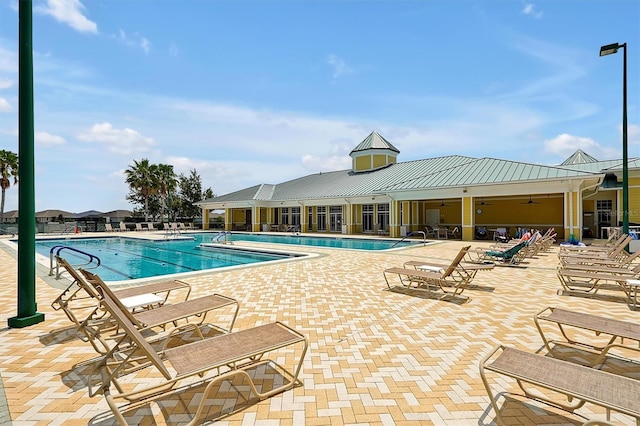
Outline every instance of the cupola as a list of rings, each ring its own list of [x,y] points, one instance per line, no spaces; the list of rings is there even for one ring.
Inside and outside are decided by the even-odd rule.
[[[397,156],[400,151],[377,132],[373,131],[357,146],[349,154],[352,159],[352,170],[355,172],[367,172],[383,168],[396,163]]]

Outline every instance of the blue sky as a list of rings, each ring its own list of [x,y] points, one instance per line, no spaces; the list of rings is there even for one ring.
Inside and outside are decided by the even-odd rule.
[[[36,210],[57,209],[71,211],[130,209],[123,172],[135,159],[174,165],[177,174],[195,168],[215,194],[223,194],[261,183],[278,183],[312,173],[350,168],[349,152],[373,130],[377,131],[401,150],[398,161],[456,154],[558,165],[579,147],[598,159],[621,158],[622,53],[600,58],[600,45],[628,42],[629,156],[640,156],[640,3],[636,0],[565,0],[353,1],[75,0],[34,0],[33,29],[36,150]],[[0,148],[17,152],[17,71],[18,1],[0,0]],[[18,189],[8,189],[5,211],[17,208]]]

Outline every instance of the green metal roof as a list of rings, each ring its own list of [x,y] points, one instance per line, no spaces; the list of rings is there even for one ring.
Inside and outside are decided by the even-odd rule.
[[[201,203],[245,202],[252,200],[265,200],[276,201],[316,199],[361,196],[405,190],[434,189],[468,185],[482,185],[531,181],[575,177],[589,177],[600,172],[579,171],[564,167],[539,165],[491,158],[475,158],[455,155],[450,156],[396,163],[375,171],[355,173],[349,170],[312,174],[275,185],[258,185],[225,195],[202,201]]]
[[[470,185],[494,184],[509,183],[583,176],[587,177],[592,175],[593,173],[579,171],[558,167],[539,165],[484,157],[443,170],[431,173],[399,183],[392,183],[380,189],[386,191],[391,191],[434,188],[441,188]]]

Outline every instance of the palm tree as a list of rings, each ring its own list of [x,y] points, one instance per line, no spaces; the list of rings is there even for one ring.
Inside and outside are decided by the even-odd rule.
[[[134,159],[134,165],[129,167],[125,172],[126,178],[126,182],[132,191],[138,194],[144,201],[144,209],[145,221],[149,221],[148,203],[150,195],[154,194],[157,190],[157,181],[155,171],[156,166],[150,164],[148,159],[143,159],[139,162]]]
[[[18,167],[19,159],[18,155],[10,151],[4,150],[0,150],[0,184],[1,190],[0,213],[0,224],[4,223],[5,192],[11,185],[12,177],[14,186],[18,183]]]
[[[165,208],[166,208],[169,215],[168,220],[171,222],[169,202],[168,204],[169,194],[174,193],[177,186],[177,178],[172,165],[160,164],[154,168],[155,175],[157,180],[157,191],[161,197]]]

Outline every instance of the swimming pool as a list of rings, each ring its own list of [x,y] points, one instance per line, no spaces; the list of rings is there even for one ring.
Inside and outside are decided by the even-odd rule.
[[[61,245],[72,249],[65,249],[59,254],[73,264],[84,263],[88,258],[75,250],[93,255],[100,259],[100,266],[93,271],[106,281],[121,281],[200,271],[233,266],[246,265],[300,257],[309,255],[304,253],[290,253],[285,251],[249,248],[230,245],[226,246],[210,246],[211,241],[220,237],[220,233],[198,233],[189,235],[184,239],[150,240],[141,238],[123,237],[49,239],[36,241],[36,252],[48,261],[52,248],[55,254]],[[233,241],[251,241],[281,244],[310,245],[325,247],[335,247],[368,250],[384,250],[400,244],[394,240],[384,240],[316,237],[265,235],[242,233],[235,233],[226,236]],[[403,247],[416,242],[401,242]],[[209,243],[209,247],[200,246]]]
[[[243,233],[231,233],[230,237],[231,241],[247,241],[283,244],[302,245],[318,247],[325,247],[360,250],[387,250],[393,248],[406,247],[422,243],[423,242],[412,240],[407,240],[401,241],[389,239],[359,238],[348,238],[328,236],[324,237],[306,236],[293,234],[281,235],[265,234]],[[224,233],[218,233],[210,237],[213,238]]]

